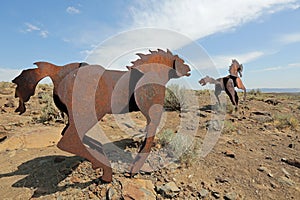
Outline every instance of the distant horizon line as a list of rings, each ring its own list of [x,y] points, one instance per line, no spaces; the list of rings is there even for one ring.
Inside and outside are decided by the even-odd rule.
[[[275,88],[255,88],[247,89],[247,92],[258,90],[264,93],[270,92],[277,93],[300,93],[300,88],[277,88],[273,87]]]
[[[266,92],[283,93],[300,93],[300,87],[290,87],[292,88],[285,87],[281,88],[275,87],[264,87],[260,88],[258,87],[255,87],[251,88],[247,88],[247,92],[258,90],[259,92],[268,93]],[[54,85],[52,84],[54,83],[43,80],[37,84],[43,84]],[[8,82],[13,83],[10,81],[6,81],[0,80],[0,82]],[[204,89],[199,89],[202,90],[206,90]]]

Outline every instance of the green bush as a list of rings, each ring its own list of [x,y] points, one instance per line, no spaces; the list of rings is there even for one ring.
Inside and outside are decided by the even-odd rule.
[[[167,146],[172,140],[175,135],[174,131],[170,129],[167,129],[161,132],[162,133],[157,134],[157,137],[159,142],[162,146],[163,147]]]
[[[165,109],[171,111],[180,111],[185,106],[186,94],[186,89],[183,87],[178,86],[180,85],[175,84],[171,84],[171,85],[167,87],[165,95],[164,106]]]
[[[41,111],[42,111],[40,117],[36,120],[40,123],[43,123],[53,121],[64,121],[63,116],[62,116],[60,111],[58,110],[54,104],[53,100],[52,95],[46,92],[43,92],[39,94],[39,100],[40,104],[45,104]]]

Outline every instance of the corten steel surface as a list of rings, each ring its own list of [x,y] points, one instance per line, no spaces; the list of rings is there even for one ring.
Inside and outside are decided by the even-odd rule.
[[[12,82],[18,85],[15,91],[15,98],[19,97],[19,105],[15,112],[19,112],[20,115],[26,111],[25,102],[29,101],[30,97],[34,95],[36,86],[40,80],[48,76],[52,79],[54,85],[53,94],[54,101],[56,105],[61,111],[66,112],[65,107],[61,103],[58,97],[57,93],[57,89],[59,84],[68,73],[82,66],[87,65],[87,63],[72,63],[62,66],[57,66],[47,62],[38,62],[34,63],[39,68],[23,70],[20,75],[15,78]]]
[[[224,90],[229,97],[236,110],[238,109],[238,101],[239,99],[237,93],[234,88],[236,87],[244,90],[244,102],[246,99],[246,89],[242,81],[238,75],[238,72],[242,78],[242,75],[243,65],[240,65],[237,60],[232,60],[232,63],[230,67],[229,66],[229,71],[230,75],[220,78],[216,79],[210,78],[212,77],[207,76],[201,79],[199,82],[202,86],[206,85],[207,83],[214,84],[215,84],[215,92],[214,92],[220,106],[219,94]]]
[[[112,171],[110,163],[102,148],[102,144],[96,142],[85,134],[106,114],[117,114],[135,111],[140,111],[146,117],[147,123],[145,140],[131,166],[130,172],[132,176],[137,173],[143,165],[150,152],[154,137],[162,115],[165,92],[165,84],[172,78],[177,78],[190,75],[190,69],[188,65],[184,64],[183,60],[169,51],[157,50],[159,51],[151,51],[148,55],[136,54],[141,58],[131,63],[134,65],[127,67],[129,71],[121,71],[107,70],[98,65],[87,65],[80,67],[78,63],[66,66],[75,66],[67,72],[62,68],[49,64],[41,69],[39,64],[38,69],[24,70],[13,82],[17,84],[16,97],[20,97],[20,105],[17,111],[21,113],[25,111],[24,103],[33,95],[36,84],[42,77],[49,76],[54,83],[54,93],[57,99],[59,109],[67,113],[69,118],[69,122],[63,130],[61,139],[58,143],[58,147],[63,150],[78,155],[87,159],[91,162],[94,169],[99,168],[103,169],[102,180],[106,182],[112,182]],[[105,139],[105,135],[101,135]]]

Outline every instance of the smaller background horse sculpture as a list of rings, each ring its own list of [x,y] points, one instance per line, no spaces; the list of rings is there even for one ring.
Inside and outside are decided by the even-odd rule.
[[[238,87],[236,88],[241,89],[244,91],[244,102],[246,99],[246,89],[240,77],[242,77],[243,65],[238,63],[238,61],[234,59],[233,58],[232,63],[229,68],[229,74],[230,72],[229,78],[231,78],[232,79],[234,83],[234,87]]]
[[[242,78],[242,75],[243,65],[240,65],[237,60],[233,59],[232,62],[231,66],[229,67],[229,71],[230,75],[221,78],[215,79],[211,77],[207,76],[201,79],[199,82],[202,86],[206,85],[207,83],[214,84],[215,84],[215,91],[214,93],[218,101],[219,106],[220,104],[219,94],[224,90],[229,97],[236,110],[238,109],[238,99],[239,101],[238,95],[234,88],[236,87],[243,90],[244,92],[244,102],[246,99],[246,89],[242,81],[238,75],[239,74]]]
[[[214,93],[217,99],[219,105],[221,105],[220,101],[219,96],[222,91],[225,91],[226,93],[229,97],[232,103],[235,107],[235,110],[239,109],[238,108],[238,97],[237,93],[234,88],[234,84],[233,80],[227,77],[226,77],[215,79],[211,77],[207,76],[203,78],[198,82],[203,86],[207,84],[207,83],[214,84],[215,84],[215,91]]]

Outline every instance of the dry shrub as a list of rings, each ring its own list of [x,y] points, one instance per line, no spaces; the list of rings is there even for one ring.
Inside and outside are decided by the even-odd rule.
[[[168,150],[168,152],[169,156],[177,158],[181,164],[186,164],[184,165],[191,166],[197,159],[198,155],[197,151],[199,148],[199,144],[192,141],[190,140],[194,139],[184,134],[178,133],[174,133],[174,131],[170,129],[166,129],[157,135],[159,143]]]
[[[294,130],[298,128],[299,122],[297,118],[289,114],[276,114],[274,117],[274,124],[276,128],[281,129],[290,128]]]
[[[167,129],[161,132],[162,133],[157,134],[157,137],[159,142],[162,146],[163,147],[167,146],[172,140],[175,135],[174,131],[170,129]]]
[[[187,99],[186,93],[186,89],[183,87],[178,86],[180,85],[175,84],[171,84],[171,85],[167,87],[165,97],[164,103],[164,107],[166,110],[173,111],[179,111],[183,108],[185,107],[186,97]]]
[[[237,130],[234,124],[233,123],[233,122],[226,120],[224,122],[224,126],[222,132],[225,134],[230,134],[236,131]]]
[[[58,122],[56,121],[63,122],[65,121],[64,117],[60,111],[58,110],[54,104],[52,96],[47,92],[43,92],[39,94],[39,100],[40,104],[45,104],[41,111],[42,111],[40,116],[37,120],[37,122],[41,123],[54,122]]]

